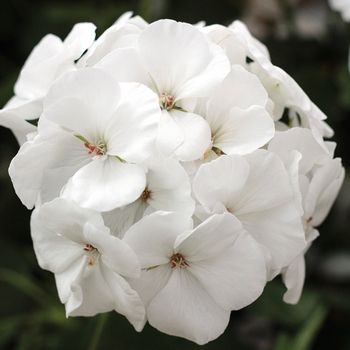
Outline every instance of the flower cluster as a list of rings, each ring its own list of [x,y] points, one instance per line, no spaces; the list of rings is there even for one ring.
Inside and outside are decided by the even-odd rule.
[[[36,256],[41,267],[54,273],[60,299],[65,305],[67,316],[89,316],[113,310],[126,316],[137,331],[141,331],[147,321],[158,330],[203,344],[218,337],[227,327],[231,311],[246,307],[259,297],[268,281],[281,273],[287,289],[284,300],[296,304],[301,294],[305,274],[304,254],[318,234],[317,227],[326,217],[343,181],[344,171],[340,159],[334,157],[335,143],[323,139],[332,136],[332,130],[325,122],[325,116],[287,73],[272,64],[266,47],[251,36],[243,23],[236,21],[229,26],[179,23],[172,20],[162,20],[149,24],[127,12],[95,41],[95,26],[89,23],[76,24],[64,42],[52,35],[45,36],[28,58],[15,85],[15,95],[0,112],[0,123],[12,129],[21,146],[10,165],[9,172],[17,195],[29,209],[35,207],[31,220],[31,231]]]

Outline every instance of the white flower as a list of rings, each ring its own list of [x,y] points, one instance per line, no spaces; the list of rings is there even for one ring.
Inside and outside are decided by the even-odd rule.
[[[190,216],[194,213],[195,203],[191,196],[191,188],[188,176],[180,164],[175,160],[171,158],[163,158],[161,155],[153,156],[146,160],[145,165],[147,167],[146,182],[146,186],[139,198],[135,201],[121,208],[118,208],[110,212],[103,213],[103,217],[106,225],[110,228],[112,233],[118,237],[122,238],[124,234],[130,227],[144,216],[148,215],[157,210],[179,212]]]
[[[131,18],[132,12],[126,12],[93,43],[86,54],[78,62],[79,67],[87,66],[92,67],[109,53],[117,48],[130,47],[137,41],[139,35],[148,25],[148,23],[138,16]]]
[[[0,112],[0,124],[9,128],[13,131],[20,145],[27,141],[26,134],[36,131],[35,124],[41,115],[43,108],[43,100],[54,81],[60,76],[66,72],[76,69],[75,62],[84,52],[90,45],[94,39],[96,27],[90,23],[79,23],[74,26],[72,30],[63,42],[57,36],[50,34],[46,35],[33,50],[29,56],[23,67],[14,89],[15,95],[5,106]]]
[[[62,195],[66,198],[71,198],[82,206],[100,211],[107,211],[131,203],[139,197],[146,185],[145,167],[141,164],[154,150],[160,112],[156,95],[146,87],[135,83],[125,83],[121,85],[105,72],[94,68],[90,68],[68,73],[57,80],[51,89],[44,103],[44,115],[39,124],[39,134],[34,140],[24,144],[19,153],[13,160],[9,170],[17,193],[25,205],[29,208],[33,206],[39,193],[47,201],[59,196],[61,189],[65,185]],[[56,193],[52,193],[51,184],[55,184]],[[48,123],[45,118],[53,122]]]
[[[210,142],[210,128],[206,121],[201,117],[191,112],[194,106],[192,99],[209,96],[228,73],[230,69],[229,62],[221,48],[209,42],[203,34],[196,28],[188,24],[167,20],[162,20],[150,24],[140,35],[134,48],[119,49],[113,51],[96,65],[109,72],[119,81],[135,81],[145,84],[157,93],[162,114],[158,139],[158,149],[166,156],[174,155],[183,162],[198,159],[203,155]]]
[[[201,166],[193,181],[193,187],[194,193],[201,206],[197,207],[195,214],[201,219],[205,218],[211,213],[221,213],[227,211],[233,214],[242,222],[243,228],[249,232],[255,240],[265,247],[272,258],[272,269],[280,268],[291,263],[300,252],[305,248],[306,244],[301,219],[295,205],[293,189],[289,176],[281,160],[273,153],[262,150],[258,150],[246,156],[232,155],[222,156],[211,162]]]
[[[32,214],[31,231],[36,255],[41,267],[54,273],[61,302],[66,305],[66,316],[92,316],[96,314],[113,310],[126,316],[138,332],[143,328],[145,312],[144,308],[136,292],[130,288],[124,277],[130,277],[137,278],[140,274],[140,264],[135,254],[127,244],[119,239],[109,234],[109,229],[103,225],[101,214],[91,210],[80,208],[76,203],[59,198],[36,209]]]
[[[209,124],[211,129],[211,144],[202,158],[206,159],[209,155],[209,159],[215,158],[213,153],[238,154],[244,155],[250,153],[263,146],[274,136],[275,130],[273,121],[265,107],[268,101],[267,93],[259,81],[257,77],[251,74],[238,65],[232,65],[231,71],[211,96],[207,102],[199,102],[195,110],[198,114],[202,115]]]
[[[300,203],[307,246],[289,266],[283,268],[281,271],[287,290],[284,296],[284,301],[290,303],[294,304],[298,302],[302,291],[305,275],[305,265],[304,256],[314,240],[318,237],[319,233],[314,227],[319,226],[324,220],[333,204],[343,182],[345,174],[344,169],[339,158],[333,159],[331,153],[324,150],[327,148],[332,149],[329,141],[326,146],[322,147],[315,139],[309,129],[293,128],[290,130],[279,133],[272,139],[268,147],[268,150],[277,154],[287,167],[294,152],[302,156],[298,159],[296,171],[292,174],[296,201]]]
[[[190,218],[178,213],[157,212],[144,218],[128,230],[123,240],[130,245],[138,256],[143,270],[141,280],[130,280],[130,284],[136,289],[145,305],[149,323],[160,331],[185,338],[203,344],[216,338],[224,331],[229,321],[230,311],[244,307],[256,299],[261,293],[266,282],[266,271],[264,258],[258,244],[252,238],[242,227],[239,221],[232,214],[214,215],[194,229]]]

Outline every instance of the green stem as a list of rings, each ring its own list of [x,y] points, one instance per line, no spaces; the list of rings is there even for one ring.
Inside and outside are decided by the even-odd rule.
[[[105,326],[108,314],[109,313],[104,313],[100,315],[97,323],[97,327],[96,327],[89,346],[88,350],[94,350],[98,349],[98,344],[102,335],[104,326]]]

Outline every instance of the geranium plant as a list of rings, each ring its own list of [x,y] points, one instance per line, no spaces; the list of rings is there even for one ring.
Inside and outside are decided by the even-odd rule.
[[[64,41],[50,34],[44,37],[29,56],[15,85],[15,95],[0,112],[0,123],[13,131],[21,147],[9,166],[9,172],[16,192],[23,204],[32,210],[31,231],[35,252],[40,266],[54,273],[60,300],[65,304],[67,316],[89,316],[113,310],[126,316],[137,331],[141,331],[147,321],[160,331],[204,344],[218,337],[228,325],[230,313],[254,302],[262,293],[266,283],[281,274],[286,287],[284,299],[288,303],[297,303],[302,292],[305,272],[304,254],[318,235],[317,229],[329,212],[345,176],[340,159],[334,157],[335,143],[324,139],[333,135],[324,115],[286,72],[272,64],[266,47],[252,36],[242,22],[236,21],[228,26],[199,24],[195,26],[166,19],[149,24],[127,12],[95,41],[95,25],[88,23],[77,23]]]

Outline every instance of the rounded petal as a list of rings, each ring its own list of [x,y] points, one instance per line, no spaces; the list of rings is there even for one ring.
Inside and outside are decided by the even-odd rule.
[[[135,201],[139,197],[146,185],[146,175],[142,166],[134,164],[123,163],[115,157],[109,156],[104,160],[96,159],[80,169],[74,175],[68,182],[62,193],[62,197],[73,200],[83,207],[93,209],[99,211],[109,211]]]
[[[151,90],[141,84],[131,83],[121,83],[121,90],[122,94],[117,108],[104,132],[104,137],[107,143],[107,154],[119,156],[126,161],[141,164],[154,150],[158,127],[158,123],[161,115],[158,98]]]
[[[151,302],[147,309],[148,320],[151,325],[161,331],[168,334],[182,337],[195,342],[201,345],[215,339],[224,332],[228,324],[230,316],[230,311],[220,308],[203,288],[197,279],[184,269],[180,270],[176,269],[173,272],[167,284],[155,297]]]
[[[174,151],[174,155],[181,161],[190,161],[198,159],[202,157],[207,149],[211,139],[211,134],[210,127],[206,120],[200,116],[196,114],[187,112],[172,110],[170,114],[174,119],[175,123],[181,128],[184,136],[184,142]]]
[[[99,230],[88,222],[86,222],[84,226],[84,236],[87,242],[96,248],[101,255],[101,261],[105,264],[107,268],[119,274],[127,277],[136,278],[140,276],[141,269],[140,264],[135,253],[133,251],[127,244],[116,237],[109,235],[109,229],[107,232]]]
[[[266,282],[266,271],[265,260],[258,244],[248,233],[244,231],[242,225],[239,220],[229,213],[225,213],[222,215],[214,215],[195,228],[192,233],[179,236],[175,243],[175,252],[181,253],[184,257],[188,265],[187,269],[189,273],[193,274],[217,304],[224,309],[229,310],[235,310],[246,306],[254,301],[262,292]]]
[[[169,263],[174,252],[174,243],[178,235],[187,230],[192,229],[193,225],[191,218],[180,213],[171,213],[159,211],[145,217],[137,223],[132,226],[126,233],[123,239],[135,252],[139,259],[143,269],[151,268],[160,265]]]
[[[46,97],[44,104],[44,112],[47,118],[64,127],[72,130],[92,143],[96,142],[95,138],[101,138],[115,111],[121,94],[120,87],[113,77],[107,73],[99,69],[93,68],[83,69],[67,73],[55,81]]]
[[[222,49],[215,45],[210,43],[200,31],[193,26],[186,23],[181,23],[170,20],[160,20],[149,25],[140,35],[138,42],[138,47],[143,63],[153,79],[160,93],[164,92],[174,96],[178,99],[190,97],[202,97],[207,96],[226,75],[229,71],[229,62]],[[157,55],[153,54],[157,51]]]

